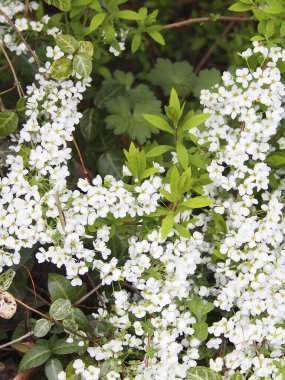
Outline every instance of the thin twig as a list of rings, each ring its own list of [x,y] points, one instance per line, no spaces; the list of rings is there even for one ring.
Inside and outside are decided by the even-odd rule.
[[[89,176],[88,171],[84,162],[84,160],[79,147],[74,136],[74,134],[72,134],[73,142],[77,152],[80,162],[84,176],[90,185],[91,182]]]
[[[164,29],[174,29],[187,26],[192,24],[199,23],[215,21],[225,21],[246,22],[255,22],[256,20],[252,18],[239,16],[226,16],[214,17],[208,16],[210,17],[206,17],[192,18],[177,22],[169,24],[164,25]]]
[[[25,0],[25,7],[24,14],[26,18],[28,17],[29,9],[29,0]]]
[[[15,89],[16,85],[15,83],[13,86],[14,87],[12,87],[1,92],[0,95],[1,96],[5,94],[10,92]],[[9,68],[9,65],[8,66]]]
[[[4,17],[10,25],[16,32],[19,36],[22,41],[25,45],[28,50],[34,59],[35,62],[38,67],[42,67],[41,66],[40,62],[36,54],[31,48],[26,41],[24,37],[20,31],[18,29],[13,22],[5,12],[1,9],[0,8],[0,12]]]
[[[213,52],[219,44],[222,39],[227,35],[236,23],[236,21],[231,21],[227,26],[222,33],[211,47],[202,58],[195,69],[195,74],[198,74],[201,69],[207,61],[212,54]]]
[[[14,68],[12,63],[3,45],[0,42],[0,47],[8,63],[11,70],[12,74],[14,78],[14,82],[16,87],[17,87],[18,95],[19,93],[20,98],[24,96],[24,92],[21,85]]]
[[[76,301],[75,305],[78,305],[79,304],[86,299],[91,295],[96,292],[97,292],[97,291],[102,285],[102,283],[100,284],[95,287],[89,292],[82,297],[78,300]]]
[[[33,331],[31,331],[26,334],[18,338],[11,341],[0,346],[0,349],[3,349],[4,348],[12,345],[23,340],[24,339],[32,335],[33,335]]]

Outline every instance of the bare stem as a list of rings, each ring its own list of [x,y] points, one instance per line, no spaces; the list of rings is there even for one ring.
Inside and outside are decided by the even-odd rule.
[[[31,331],[26,334],[18,338],[11,341],[0,346],[0,349],[3,349],[4,348],[12,345],[23,340],[24,339],[32,335],[33,335],[33,331]]]
[[[76,301],[75,305],[78,305],[79,304],[86,299],[91,295],[97,291],[102,285],[103,284],[99,284],[86,294],[78,300]]]
[[[88,171],[84,162],[84,160],[78,144],[74,136],[74,134],[72,134],[73,142],[77,152],[80,162],[84,176],[90,185],[90,180],[89,176]]]
[[[175,29],[197,23],[200,23],[214,21],[225,21],[246,22],[253,22],[257,21],[252,18],[240,16],[221,16],[217,18],[209,16],[210,17],[206,17],[192,18],[177,22],[169,24],[164,25],[164,29]]]
[[[17,88],[18,93],[20,97],[20,98],[24,96],[25,96],[24,92],[21,85],[14,68],[12,63],[3,45],[0,42],[0,47],[2,51],[2,52],[6,59],[8,63],[11,70],[12,74],[14,78],[14,83]]]

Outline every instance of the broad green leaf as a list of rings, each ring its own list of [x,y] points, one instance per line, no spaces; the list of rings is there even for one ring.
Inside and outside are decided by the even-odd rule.
[[[199,114],[188,118],[186,117],[183,123],[179,129],[179,132],[189,131],[189,130],[198,126],[205,122],[211,115],[209,114]]]
[[[48,360],[45,365],[45,374],[47,378],[47,380],[58,380],[58,375],[62,370],[63,372],[63,367],[61,363],[58,359],[54,358],[52,358]]]
[[[175,109],[177,112],[178,114],[180,111],[180,103],[178,95],[175,89],[173,88],[172,87],[170,94],[169,106]]]
[[[141,42],[141,33],[137,32],[138,33],[135,33],[132,39],[131,48],[131,52],[134,53],[139,49]]]
[[[56,37],[56,43],[63,52],[67,54],[72,54],[78,49],[79,45],[77,41],[73,36],[69,35],[60,35]]]
[[[81,53],[89,55],[91,58],[93,55],[94,49],[93,44],[89,41],[81,41],[77,44],[79,44],[78,49],[78,53],[81,54]]]
[[[151,70],[148,76],[148,80],[154,85],[161,87],[167,97],[171,90],[171,88],[175,88],[175,89],[181,98],[184,98],[190,94],[192,90],[193,85],[196,81],[196,76],[193,72],[193,67],[186,61],[177,62],[173,63],[171,60],[167,59],[159,58],[156,63],[155,67]]]
[[[171,194],[165,190],[163,189],[161,189],[160,192],[162,194],[164,198],[170,202],[174,202],[175,200],[175,199],[172,194]]]
[[[165,131],[169,133],[174,134],[174,131],[167,122],[166,120],[159,116],[148,114],[144,114],[143,117],[150,123],[157,128],[163,131]]]
[[[211,89],[214,85],[222,83],[221,82],[221,75],[220,71],[214,68],[210,69],[205,69],[200,71],[198,76],[197,77],[193,88],[193,92],[196,97],[199,98],[201,93],[201,90],[206,89]]]
[[[62,298],[58,298],[60,299],[55,300],[50,307],[49,314],[50,312],[50,316],[56,320],[62,320],[68,316],[71,310],[71,304],[70,300]]]
[[[15,112],[9,111],[2,111],[4,112],[0,112],[0,138],[3,138],[8,136],[16,130],[18,126],[18,116]]]
[[[213,204],[214,202],[215,201],[211,200],[206,196],[198,196],[193,198],[192,198],[182,203],[181,204],[181,205],[191,209],[201,208],[206,207]]]
[[[129,10],[120,10],[115,13],[114,16],[125,20],[140,20],[141,17],[140,16],[137,12]]]
[[[241,3],[236,3],[229,7],[229,10],[235,12],[242,12],[250,10],[253,8],[253,5]]]
[[[47,4],[51,5],[61,10],[62,11],[66,12],[71,10],[71,0],[44,0]]]
[[[23,357],[20,363],[19,370],[20,371],[24,371],[28,369],[37,367],[41,365],[47,361],[51,355],[52,354],[49,348],[45,345],[41,345],[37,344],[37,345],[30,349]]]
[[[59,80],[68,78],[71,74],[72,70],[72,62],[70,59],[66,58],[61,58],[59,59],[54,61],[51,67],[51,74],[54,79],[58,79]]]
[[[37,321],[34,327],[34,335],[37,337],[44,337],[49,331],[52,326],[52,323],[48,320],[43,318],[38,320]]]
[[[81,77],[85,78],[89,76],[91,74],[92,70],[92,61],[91,57],[87,54],[82,53],[76,55],[73,60],[73,68]]]
[[[13,269],[8,269],[8,270],[0,274],[0,291],[6,291],[11,285],[13,280],[16,273]]]
[[[159,44],[164,46],[165,45],[165,41],[164,38],[160,32],[156,31],[147,31],[147,32],[152,39]]]
[[[266,157],[266,163],[270,166],[275,167],[280,166],[285,164],[285,150],[281,150],[283,151],[276,151],[270,154]]]
[[[241,375],[240,371],[238,371],[229,379],[232,380],[243,380],[243,376]]]
[[[48,289],[52,300],[54,301],[60,298],[69,299],[73,303],[79,299],[86,294],[86,284],[81,285],[76,287],[72,286],[70,281],[64,276],[59,274],[53,273],[48,273]]]
[[[184,237],[185,238],[189,239],[191,235],[190,236],[190,231],[185,227],[181,225],[177,224],[174,224],[174,228],[176,229],[180,236]]]
[[[282,2],[283,1],[275,0],[270,0],[270,2],[268,2],[268,6],[264,6],[262,10],[266,13],[269,14],[277,14],[284,13],[284,8]]]
[[[281,37],[284,37],[285,35],[285,23],[282,19],[282,23],[280,29],[280,33]]]
[[[170,213],[163,219],[161,229],[161,237],[163,240],[167,238],[167,237],[171,231],[173,227],[174,223],[174,213]]]
[[[198,322],[194,324],[192,326],[194,330],[195,331],[194,336],[201,341],[203,341],[207,339],[208,335],[208,327],[207,323],[203,322]]]
[[[79,129],[85,140],[88,143],[92,142],[96,137],[98,133],[98,131],[100,116],[98,110],[95,108],[89,108],[85,110],[84,109],[83,115],[80,121],[79,128]]]
[[[216,372],[205,367],[202,367],[198,366],[191,369],[187,372],[187,375],[186,379],[189,380],[222,380],[222,378],[220,374]]]
[[[225,234],[227,233],[227,226],[225,221],[222,215],[217,213],[213,210],[212,211],[213,219],[216,227],[218,231],[219,231]]]
[[[16,106],[17,112],[18,113],[23,116],[25,116],[26,107],[27,99],[26,97],[21,97],[23,98],[20,98],[17,102]]]
[[[122,156],[118,151],[114,151],[112,148],[111,150],[105,152],[105,153],[101,154],[97,162],[97,166],[98,168],[99,174],[103,177],[107,175],[111,175],[113,176],[118,180],[122,178],[122,167],[124,163],[124,160]]]
[[[72,307],[72,309],[70,313],[69,318],[72,318],[78,326],[81,331],[87,331],[88,327],[88,320],[86,316],[82,310],[78,308],[74,307]]]
[[[78,342],[76,340],[72,343],[67,343],[65,338],[58,340],[54,345],[52,349],[53,354],[58,355],[62,355],[69,354],[83,350],[81,349],[83,348],[78,346]]]
[[[167,145],[160,145],[151,149],[146,153],[146,157],[155,157],[160,156],[165,153],[170,152],[168,151],[174,150],[174,147]]]
[[[106,17],[106,14],[104,13],[97,13],[92,19],[90,23],[90,32],[92,32],[100,26],[104,21]]]
[[[184,145],[182,143],[178,142],[176,146],[177,154],[179,161],[180,165],[181,163],[182,168],[186,170],[188,167],[188,152]]]
[[[146,169],[142,172],[142,173],[140,177],[141,180],[149,177],[152,175],[153,175],[159,172],[159,169],[154,167]]]

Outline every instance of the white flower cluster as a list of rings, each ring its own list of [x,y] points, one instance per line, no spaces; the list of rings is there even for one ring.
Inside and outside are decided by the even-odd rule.
[[[264,63],[262,67],[238,69],[235,76],[227,72],[223,74],[223,85],[212,92],[204,90],[201,94],[201,102],[204,107],[204,111],[213,115],[206,122],[206,130],[197,132],[200,143],[209,143],[209,149],[216,154],[208,168],[209,174],[214,183],[208,187],[208,192],[216,197],[218,206],[214,209],[218,213],[225,214],[227,233],[223,239],[219,238],[219,251],[226,259],[215,267],[216,286],[212,291],[216,296],[215,306],[228,312],[228,316],[213,324],[208,330],[217,337],[208,343],[209,347],[215,345],[217,349],[224,339],[234,348],[224,357],[211,362],[211,368],[222,372],[223,366],[230,375],[238,368],[250,380],[264,378],[281,379],[279,371],[275,365],[277,359],[284,366],[283,347],[285,342],[284,315],[285,257],[285,247],[283,240],[285,225],[282,213],[284,205],[280,199],[285,184],[283,171],[272,171],[265,161],[267,155],[275,149],[270,139],[277,134],[277,129],[285,115],[283,106],[285,87],[281,81],[281,73],[277,66],[278,62],[285,61],[285,51],[278,48],[267,49],[254,42],[254,49],[249,49],[243,55],[247,60],[255,53]],[[269,186],[271,174],[277,181],[277,188]]]

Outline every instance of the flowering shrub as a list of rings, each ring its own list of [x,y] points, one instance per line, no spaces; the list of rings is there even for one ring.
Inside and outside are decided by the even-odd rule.
[[[22,354],[18,369],[19,377],[37,376],[44,363],[44,376],[50,380],[142,379],[283,379],[285,375],[284,346],[284,250],[283,235],[284,145],[283,129],[285,87],[283,81],[285,50],[270,42],[261,44],[255,36],[252,46],[240,54],[245,66],[216,75],[214,83],[200,93],[200,111],[195,111],[181,100],[173,84],[163,115],[156,111],[160,103],[143,83],[134,88],[132,75],[117,72],[112,79],[106,75],[99,100],[110,113],[105,120],[118,135],[123,131],[116,125],[126,123],[122,140],[124,159],[109,161],[110,151],[103,158],[100,165],[109,169],[95,174],[88,169],[77,141],[76,129],[93,141],[100,135],[91,128],[100,112],[95,108],[82,109],[82,104],[92,98],[92,78],[92,59],[100,59],[97,55],[120,54],[129,34],[133,53],[147,44],[144,33],[163,46],[162,27],[156,24],[156,13],[141,7],[138,12],[119,8],[126,1],[87,2],[60,0],[46,1],[74,19],[65,35],[63,27],[53,25],[51,18],[60,22],[63,12],[50,17],[41,13],[37,3],[5,0],[0,9],[0,39],[2,52],[11,70],[20,99],[16,105],[0,112],[0,136],[9,139],[10,148],[1,178],[0,224],[0,316],[4,319],[17,318],[20,306],[32,313],[19,322],[9,342],[0,348],[12,346]],[[23,90],[6,49],[19,55],[31,55],[29,64],[38,66],[32,82]],[[37,54],[26,40],[23,32],[33,39],[42,34],[49,42]],[[160,64],[169,67],[172,63],[160,61],[152,73],[153,81],[165,90],[172,79],[168,77],[166,82],[154,75]],[[21,293],[28,272],[35,300]],[[256,4],[246,0],[232,6],[234,11],[251,10]],[[41,268],[48,272],[47,284],[32,279]],[[76,150],[81,169],[77,169],[82,178],[76,178],[72,145]],[[174,67],[193,73],[187,65],[180,63]],[[120,19],[137,22],[137,29],[130,27]],[[151,133],[160,134],[158,138],[139,146],[149,138]],[[82,5],[85,12],[83,27],[77,24],[81,19]],[[193,80],[207,82],[205,72]],[[38,11],[38,22],[28,17]],[[146,103],[153,96],[154,107]]]

